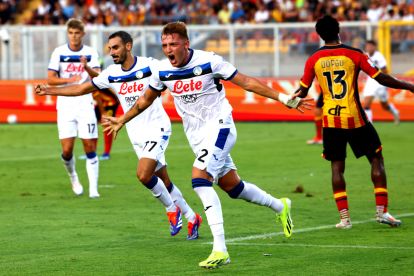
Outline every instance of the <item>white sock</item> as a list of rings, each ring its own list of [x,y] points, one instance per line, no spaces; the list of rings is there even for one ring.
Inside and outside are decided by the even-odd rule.
[[[399,114],[399,112],[392,103],[389,103],[390,112],[392,113],[394,117],[398,116]]]
[[[170,194],[173,201],[181,210],[188,222],[194,223],[196,218],[196,216],[194,212],[190,206],[187,203],[178,187],[172,183],[171,182],[172,188]]]
[[[243,181],[244,184],[244,188],[237,198],[242,199],[259,205],[268,207],[272,209],[276,212],[279,213],[283,210],[284,206],[281,200],[274,197],[262,190],[254,184]]]
[[[152,195],[156,198],[163,204],[166,209],[167,212],[175,212],[176,210],[176,205],[175,205],[171,196],[168,191],[163,182],[159,177],[153,176],[153,180],[155,180],[154,177],[156,177],[157,182],[154,187],[150,189],[152,193]]]
[[[86,167],[89,183],[89,193],[90,195],[94,195],[98,194],[98,186],[99,166],[99,161],[97,156],[95,154],[95,157],[86,159]]]
[[[73,155],[72,158],[69,160],[68,161],[62,158],[62,161],[67,172],[71,180],[71,183],[78,182],[80,182],[79,181],[75,166],[75,159]]]
[[[213,236],[213,251],[227,252],[225,241],[223,221],[223,217],[222,213],[221,204],[218,196],[216,192],[213,187],[203,186],[199,187],[195,187],[194,190],[197,194],[201,200],[204,207],[205,214]]]
[[[373,121],[373,114],[371,109],[365,109],[365,112],[369,121],[372,123]]]

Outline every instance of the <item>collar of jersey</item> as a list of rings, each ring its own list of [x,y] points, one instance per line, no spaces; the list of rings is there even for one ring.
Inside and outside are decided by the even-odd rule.
[[[122,71],[126,72],[130,71],[136,64],[137,62],[137,58],[138,57],[134,56],[134,61],[133,65],[129,68],[127,69],[126,70],[122,68],[122,65],[121,67]]]
[[[67,43],[67,46],[70,51],[74,52],[78,52],[82,50],[84,45],[82,44],[80,49],[76,51],[71,49],[69,43]]]
[[[190,60],[191,61],[194,51],[193,49],[189,48],[190,53],[189,56],[189,57],[186,63],[179,67],[180,68],[185,67],[188,63],[189,65]]]

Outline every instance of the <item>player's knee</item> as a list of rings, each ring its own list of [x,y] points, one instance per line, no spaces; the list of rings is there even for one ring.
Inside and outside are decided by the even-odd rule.
[[[67,161],[68,161],[72,159],[73,155],[71,151],[65,151],[65,149],[62,153],[61,158]]]
[[[150,182],[152,178],[153,174],[150,174],[144,171],[142,171],[138,170],[137,173],[137,177],[140,182],[145,185],[145,184]]]
[[[244,189],[245,186],[243,182],[244,181],[240,181],[239,183],[230,190],[228,191],[227,192],[230,197],[234,199],[237,199],[241,193]]]

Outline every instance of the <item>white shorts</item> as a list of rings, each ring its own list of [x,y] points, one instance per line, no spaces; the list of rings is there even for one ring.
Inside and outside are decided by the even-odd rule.
[[[157,171],[163,167],[167,165],[165,158],[165,152],[168,146],[171,133],[171,131],[162,131],[155,133],[149,133],[143,137],[133,142],[132,138],[131,141],[134,149],[139,159],[144,158],[148,158],[157,161],[157,165],[155,171]]]
[[[382,102],[387,102],[388,100],[388,98],[387,87],[377,84],[370,85],[367,81],[367,83],[364,88],[363,93],[363,97],[376,97]]]
[[[190,144],[196,156],[193,166],[201,170],[205,170],[213,177],[215,182],[220,178],[227,174],[231,170],[235,170],[237,169],[230,155],[231,150],[235,144],[237,139],[237,132],[231,114],[227,118],[218,120],[203,127],[203,130],[199,130],[199,135],[203,135],[204,139],[197,145],[193,145],[190,140]],[[187,134],[188,138],[195,134]]]
[[[58,110],[57,115],[57,122],[59,137],[59,139],[63,139],[67,138],[78,137],[82,139],[94,139],[98,138],[98,126],[96,116],[94,110],[89,108],[81,111],[77,110],[76,111],[70,110]]]

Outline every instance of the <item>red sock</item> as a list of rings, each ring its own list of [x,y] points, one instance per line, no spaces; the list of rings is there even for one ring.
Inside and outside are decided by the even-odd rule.
[[[334,196],[338,210],[340,213],[341,215],[343,212],[343,210],[348,210],[348,204],[346,191],[335,191],[334,194]],[[342,216],[341,217],[342,219]]]
[[[316,138],[318,139],[322,139],[322,117],[315,117],[314,124],[315,122],[316,132]]]
[[[374,190],[376,202],[377,210],[379,206],[382,209],[383,206],[383,212],[385,213],[387,212],[388,202],[388,192],[386,187],[375,187]]]
[[[113,133],[112,133],[108,135],[106,131],[103,136],[104,136],[104,153],[106,154],[110,154],[111,149],[113,140]]]

